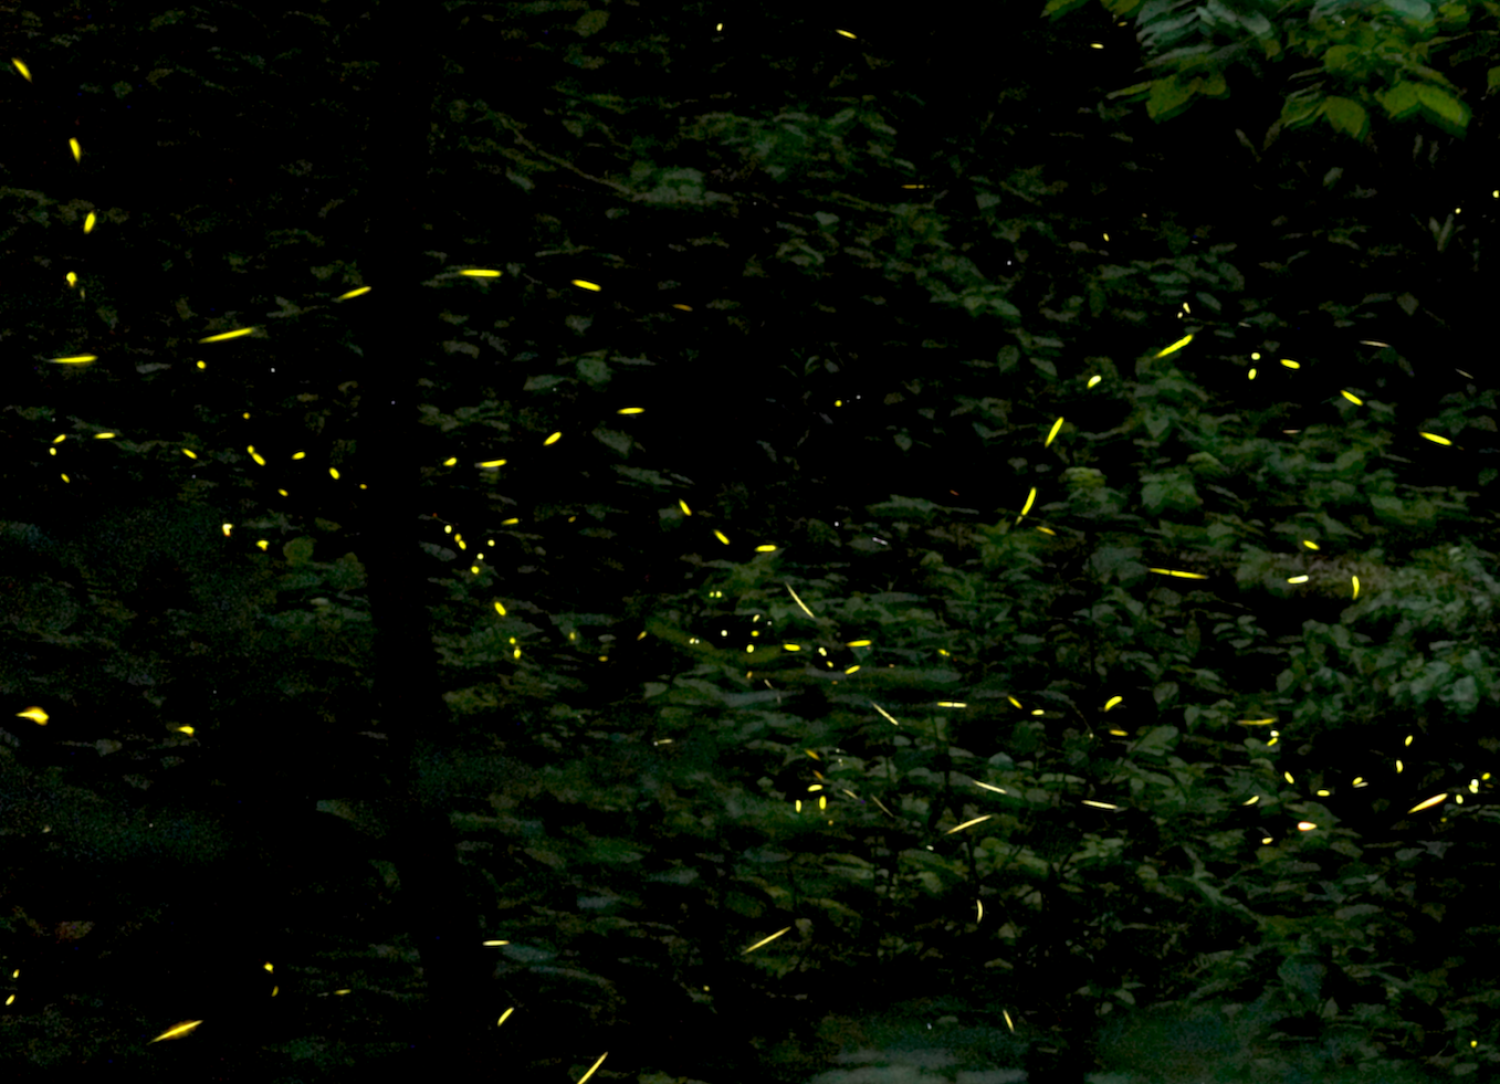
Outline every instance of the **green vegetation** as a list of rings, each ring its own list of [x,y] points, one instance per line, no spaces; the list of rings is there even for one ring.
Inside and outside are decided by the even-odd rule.
[[[1490,797],[1497,677],[1495,391],[1468,356],[1482,339],[1480,250],[1495,228],[1469,143],[1372,110],[1359,137],[1295,123],[1256,151],[1242,131],[1283,108],[1268,79],[1179,116],[1111,100],[1143,59],[1118,9],[1024,16],[1001,38],[895,24],[844,28],[764,4],[718,29],[715,13],[445,5],[422,247],[405,283],[377,280],[386,200],[370,95],[397,67],[355,10],[264,14],[227,4],[145,18],[103,7],[22,13],[11,97],[23,155],[0,193],[0,327],[13,360],[0,493],[0,803],[2,1059],[74,1078],[322,1080],[389,1070],[641,1083],[903,1079],[1158,1081],[1423,1080],[1476,1073],[1500,1059],[1486,896],[1500,838]],[[419,553],[397,586],[431,619],[397,631],[432,654],[391,666],[389,519],[361,488],[408,495]],[[435,893],[479,930],[480,991],[432,943],[460,926],[428,905]],[[372,312],[431,314],[394,377]],[[410,389],[410,429],[381,434],[368,423],[387,385]],[[1483,53],[1469,52],[1448,73],[1485,120]],[[455,1003],[484,1025],[433,1025]]]

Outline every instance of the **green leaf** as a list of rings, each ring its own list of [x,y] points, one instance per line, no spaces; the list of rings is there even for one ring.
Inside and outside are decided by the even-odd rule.
[[[283,544],[282,551],[289,564],[294,567],[305,564],[311,560],[314,548],[314,540],[307,537],[300,537]]]
[[[609,11],[601,9],[592,9],[583,13],[574,24],[573,29],[580,37],[587,38],[603,30],[609,20]]]
[[[1152,81],[1147,102],[1148,115],[1154,120],[1166,119],[1179,113],[1191,101],[1194,91],[1191,84],[1183,81],[1174,75]]]
[[[1048,0],[1041,14],[1055,20],[1085,5],[1089,0]]]
[[[1468,106],[1458,99],[1450,95],[1440,88],[1423,83],[1416,86],[1415,93],[1422,106],[1431,114],[1448,123],[1453,129],[1461,131],[1466,128],[1470,113]]]
[[[1323,116],[1336,131],[1362,140],[1368,132],[1369,122],[1368,115],[1364,107],[1354,100],[1345,97],[1331,96],[1324,101],[1322,108]]]
[[[1173,750],[1179,737],[1178,728],[1170,726],[1157,726],[1149,728],[1136,743],[1133,750],[1135,755],[1150,758],[1164,758]],[[1176,684],[1169,684],[1166,700],[1176,696]]]
[[[1090,556],[1090,564],[1101,583],[1117,582],[1123,585],[1133,582],[1146,574],[1146,566],[1139,560],[1140,554],[1138,550],[1111,545],[1102,545]]]
[[[1433,18],[1432,5],[1426,0],[1382,0],[1384,6],[1400,14],[1405,20],[1424,26],[1431,25]]]
[[[1191,473],[1186,468],[1176,468],[1171,472],[1142,475],[1142,508],[1147,515],[1157,516],[1167,511],[1192,511],[1203,503],[1196,491],[1194,480]]]

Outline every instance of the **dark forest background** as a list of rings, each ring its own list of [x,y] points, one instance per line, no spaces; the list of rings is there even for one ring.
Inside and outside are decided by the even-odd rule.
[[[0,1053],[9,1079],[296,1081],[396,1070],[542,1081],[899,1081],[1432,1080],[1493,1069],[1500,1040],[1487,899],[1498,851],[1489,772],[1497,743],[1495,395],[1481,249],[1495,243],[1495,3],[958,5],[937,9],[614,3],[385,3],[3,6],[8,74],[0,85],[0,357],[0,693]]]

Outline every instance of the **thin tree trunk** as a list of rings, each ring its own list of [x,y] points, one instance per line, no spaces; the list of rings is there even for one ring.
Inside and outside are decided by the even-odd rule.
[[[429,750],[441,756],[458,756],[448,708],[441,695],[425,585],[433,569],[418,545],[420,464],[410,449],[418,424],[417,379],[436,346],[436,293],[418,286],[432,245],[422,223],[433,199],[428,178],[434,97],[441,69],[439,43],[453,21],[441,5],[381,0],[371,15],[378,27],[379,66],[364,114],[369,125],[366,150],[373,189],[367,247],[358,260],[371,294],[347,302],[364,356],[359,360],[354,483],[369,486],[356,494],[353,527],[358,530],[375,630],[375,690],[390,751],[392,850],[408,924],[425,975],[428,997],[422,1035],[391,1038],[417,1042],[412,1061],[444,1081],[473,1079],[482,1071],[503,1005],[494,1005],[493,961],[487,956],[474,904],[466,891],[448,810],[417,792],[421,760]]]

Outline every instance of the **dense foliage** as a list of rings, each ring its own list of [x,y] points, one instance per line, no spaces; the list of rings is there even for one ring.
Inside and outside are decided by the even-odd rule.
[[[411,432],[389,434],[426,465],[431,501],[412,515],[425,553],[441,682],[459,738],[424,751],[422,800],[451,814],[472,905],[495,940],[495,1057],[528,1080],[604,1080],[840,1080],[876,1055],[938,1070],[1024,1067],[1034,1081],[1105,1067],[1139,1080],[1462,1076],[1494,1062],[1500,1033],[1482,954],[1494,930],[1482,899],[1496,857],[1486,778],[1496,689],[1494,392],[1476,361],[1480,260],[1495,214],[1471,168],[1488,118],[1477,100],[1465,140],[1373,121],[1386,148],[1413,137],[1420,157],[1294,125],[1256,150],[1233,119],[1191,112],[1163,123],[1105,95],[1131,81],[1140,50],[1097,8],[1053,20],[1015,12],[1015,34],[980,43],[892,25],[869,34],[765,6],[721,27],[697,13],[668,20],[628,3],[545,11],[449,3],[452,30],[433,134],[432,264],[411,274],[445,301]],[[349,488],[366,482],[350,437],[364,354],[344,314],[399,288],[363,280],[359,257],[380,235],[363,160],[382,128],[359,107],[383,45],[354,5],[290,14],[222,4],[147,18],[103,5],[25,14],[7,110],[37,154],[6,161],[0,332],[16,358],[5,422],[0,685],[13,708],[0,751],[6,1059],[77,1076],[106,1066],[147,1079],[332,1079],[404,1052],[424,990],[389,852],[395,774],[371,680],[371,611]],[[1247,88],[1249,117],[1280,88]]]

